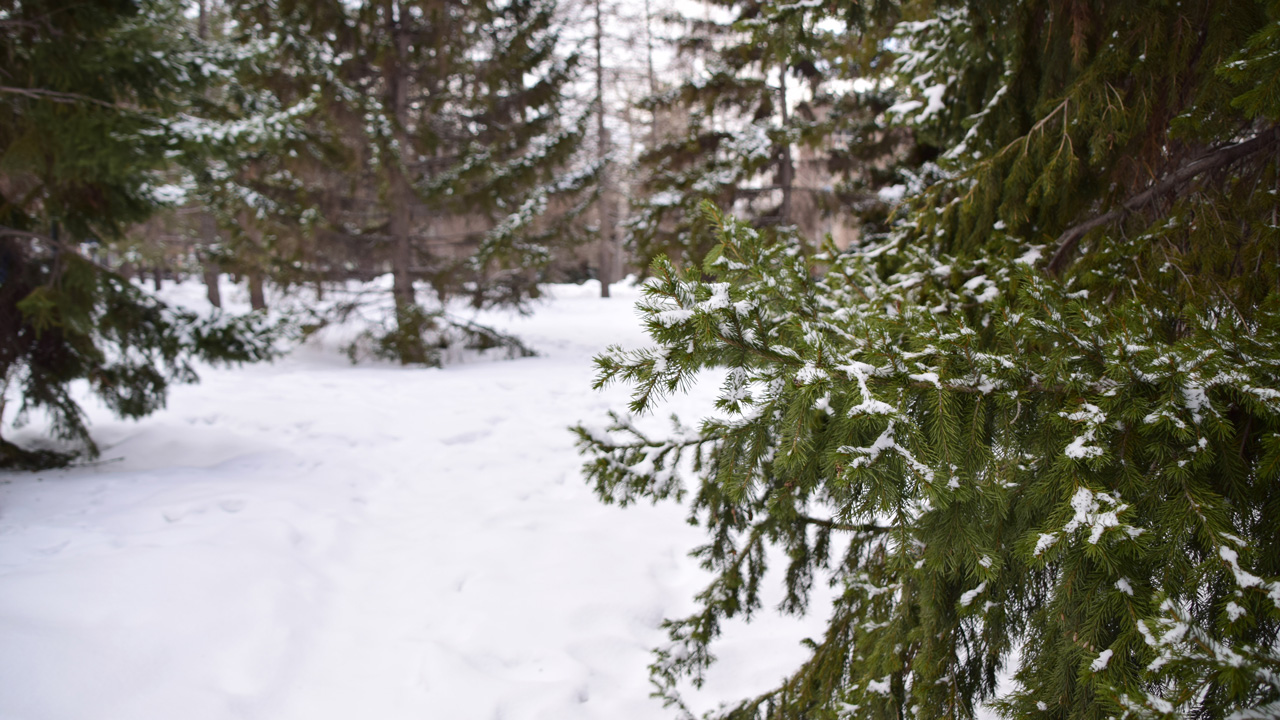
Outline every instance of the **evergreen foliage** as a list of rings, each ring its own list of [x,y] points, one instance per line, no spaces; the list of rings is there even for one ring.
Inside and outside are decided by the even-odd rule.
[[[274,275],[288,279],[289,266],[342,264],[320,241],[324,238],[388,259],[394,276],[395,325],[370,343],[401,362],[438,364],[437,346],[458,334],[470,337],[468,327],[420,304],[413,282],[427,279],[440,300],[465,294],[478,306],[520,303],[537,294],[537,276],[551,262],[551,248],[576,241],[569,222],[587,209],[594,171],[569,172],[569,162],[582,143],[586,118],[566,118],[561,93],[574,74],[578,58],[562,53],[551,0],[498,0],[487,2],[380,0],[361,3],[316,0],[296,4],[230,3],[238,34],[232,40],[254,61],[240,64],[235,85],[283,112],[297,108],[298,130],[285,144],[263,145],[224,172],[207,175],[208,187],[232,223],[253,228],[259,239],[243,244],[275,260]],[[488,331],[481,333],[518,351],[520,343]],[[299,247],[291,238],[310,238],[311,247]]]
[[[139,417],[163,406],[168,382],[194,382],[193,360],[241,362],[270,357],[276,331],[257,318],[204,320],[167,308],[88,256],[88,247],[122,240],[128,227],[145,219],[168,200],[156,188],[180,142],[167,125],[204,81],[202,58],[183,39],[180,5],[161,1],[5,3],[0,10],[0,248],[0,412],[12,389],[21,397],[17,422],[37,408],[50,414],[53,434],[97,454],[70,383],[87,379],[91,391],[120,416]],[[74,455],[50,451],[27,451],[0,439],[0,467],[35,467],[68,462]]]
[[[1028,0],[904,3],[895,13],[859,18],[864,37],[881,38],[876,91],[899,95],[879,118],[940,151],[935,160],[902,168],[909,189],[887,229],[843,253],[788,233],[763,233],[704,204],[704,221],[720,239],[700,269],[681,270],[660,257],[641,306],[655,347],[599,357],[598,385],[622,381],[635,389],[631,412],[646,412],[710,367],[726,373],[715,416],[666,440],[645,435],[623,414],[604,429],[576,428],[590,480],[606,503],[691,498],[691,519],[706,526],[710,540],[695,552],[713,576],[694,615],[666,623],[672,644],[658,650],[651,672],[659,693],[677,705],[682,682],[700,683],[723,620],[757,611],[770,560],[783,562],[784,612],[804,612],[814,583],[829,581],[838,593],[824,635],[811,642],[812,656],[779,687],[716,714],[724,718],[969,717],[986,702],[1008,717],[1260,718],[1280,715],[1280,250],[1276,217],[1280,187],[1280,3],[1249,0],[1142,3]],[[999,675],[1013,678],[998,695]]]
[[[717,241],[700,208],[704,201],[751,219],[756,228],[812,224],[814,214],[854,214],[873,231],[880,228],[889,208],[877,199],[876,190],[902,181],[899,167],[905,156],[917,153],[912,135],[874,122],[891,102],[887,93],[876,91],[850,92],[851,83],[873,69],[868,49],[875,41],[847,33],[841,23],[858,22],[869,15],[888,16],[894,11],[883,3],[857,4],[830,2],[779,3],[754,0],[721,0],[705,3],[715,12],[702,19],[679,18],[685,30],[677,51],[699,61],[702,68],[677,85],[645,100],[646,105],[671,125],[640,158],[645,195],[638,199],[628,238],[632,251],[644,266],[662,254],[678,264],[695,264]],[[800,175],[802,149],[811,156],[805,159],[826,182],[819,185]],[[857,144],[832,142],[836,137],[857,137]]]

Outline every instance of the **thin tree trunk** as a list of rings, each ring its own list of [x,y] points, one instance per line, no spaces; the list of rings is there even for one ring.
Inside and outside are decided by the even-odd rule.
[[[597,212],[599,232],[599,263],[598,276],[601,287],[601,297],[610,298],[610,286],[613,281],[613,265],[614,261],[613,220],[610,204],[612,199],[608,158],[609,150],[609,139],[605,125],[605,108],[603,92],[604,71],[602,56],[602,42],[603,30],[601,0],[594,0],[595,18],[595,65],[597,140],[597,159],[601,164],[600,193],[597,202]]]
[[[780,225],[791,225],[792,206],[793,170],[790,140],[784,137],[784,142],[782,155],[781,182],[783,197],[780,213]],[[780,67],[780,95],[781,121],[784,134],[789,128],[789,115],[787,91],[787,67],[784,62]]]
[[[248,287],[250,298],[251,310],[265,310],[266,306],[264,288],[264,280],[262,272],[255,270],[248,272]]]
[[[262,310],[266,308],[265,296],[263,287],[264,283],[264,273],[260,267],[252,267],[246,271],[248,281],[251,309],[256,310]],[[254,248],[260,255],[264,250],[264,245],[262,241],[262,234],[254,224],[247,210],[241,210],[238,216],[241,229],[245,234]]]
[[[206,288],[207,299],[214,308],[222,308],[219,283],[220,279],[220,269],[210,258],[206,257],[201,260],[202,268],[202,275]],[[200,225],[200,235],[201,243],[206,247],[212,245],[216,238],[216,230],[213,217],[207,210],[201,214]],[[202,41],[208,38],[208,0],[199,0],[198,7],[198,36]]]
[[[202,269],[203,280],[206,286],[206,292],[208,300],[213,307],[218,308],[222,307],[219,284],[220,280],[220,274],[217,268],[206,262]]]
[[[647,76],[649,88],[649,93],[651,97],[657,95],[657,84],[653,58],[654,54],[651,26],[652,22],[651,4],[651,0],[644,0],[644,13],[646,52],[647,70]]]
[[[408,84],[405,69],[405,58],[408,40],[401,26],[400,15],[403,11],[398,1],[392,3],[393,13],[388,22],[394,48],[393,56],[388,60],[387,74],[389,108],[394,118],[393,134],[401,152],[399,158],[393,152],[387,161],[391,205],[389,223],[389,230],[393,240],[393,294],[399,319],[404,320],[409,311],[416,303],[412,274],[412,213],[414,194],[409,179],[405,177],[401,161],[411,146],[405,130]]]
[[[201,260],[203,280],[206,286],[207,297],[211,305],[216,308],[222,308],[219,284],[220,270],[211,258],[206,257]],[[215,237],[214,219],[207,211],[201,214],[200,227],[201,242],[207,247],[212,244]]]
[[[392,134],[397,146],[396,151],[386,148],[390,203],[389,231],[392,237],[393,294],[399,337],[399,358],[402,365],[428,362],[428,353],[422,338],[422,314],[418,309],[413,282],[413,211],[417,198],[406,172],[405,159],[412,157],[414,145],[408,133],[408,93],[410,85],[408,62],[409,38],[404,28],[404,10],[400,0],[393,0],[389,5],[391,13],[387,19],[388,29],[392,42],[392,50],[383,61],[383,73],[387,83],[385,104],[392,116]]]

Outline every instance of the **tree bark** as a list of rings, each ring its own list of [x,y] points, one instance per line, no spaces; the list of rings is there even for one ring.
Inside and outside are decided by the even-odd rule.
[[[266,310],[263,274],[258,270],[253,270],[248,273],[248,289],[249,291],[251,310]]]
[[[220,278],[220,269],[210,258],[206,257],[201,259],[203,281],[206,287],[207,299],[213,307],[221,309],[222,305],[219,284]],[[201,214],[200,225],[200,236],[201,242],[206,248],[216,241],[216,230],[213,217],[207,209]],[[208,0],[199,0],[198,7],[198,36],[202,41],[208,38]]]
[[[252,267],[245,272],[248,279],[251,309],[256,310],[262,310],[266,308],[264,288],[264,274],[261,267]],[[260,230],[255,225],[247,210],[241,210],[238,217],[241,229],[259,256],[263,253],[264,247]]]
[[[393,116],[393,135],[399,148],[400,153],[388,153],[387,164],[388,172],[390,208],[389,231],[392,237],[393,296],[402,330],[406,329],[403,325],[416,301],[412,275],[412,216],[415,194],[402,166],[403,155],[411,146],[406,128],[409,80],[405,69],[408,40],[401,23],[402,8],[397,0],[391,3],[392,12],[388,19],[393,48],[386,61],[387,105]]]
[[[599,245],[598,278],[600,282],[602,299],[610,297],[610,286],[613,281],[614,247],[613,219],[610,205],[612,200],[608,159],[609,149],[609,139],[605,124],[605,107],[603,94],[604,74],[602,55],[602,44],[603,30],[601,0],[594,0],[595,18],[595,67],[597,139],[597,159],[600,163],[600,191],[596,206],[599,232]]]
[[[217,268],[206,262],[203,267],[203,280],[206,286],[206,292],[207,298],[211,305],[216,308],[222,308],[219,284],[220,280],[220,274]]]
[[[791,146],[789,138],[784,137],[782,152],[782,165],[780,171],[780,177],[783,195],[779,221],[779,225],[790,225],[792,220],[792,200],[793,178],[794,172],[792,162]],[[784,62],[780,67],[779,75],[780,83],[779,87],[780,93],[781,122],[784,133],[789,129],[789,115],[786,77],[787,67]]]

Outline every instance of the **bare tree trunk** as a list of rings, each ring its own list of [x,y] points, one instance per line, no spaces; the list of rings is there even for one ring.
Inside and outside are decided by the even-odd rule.
[[[222,305],[219,284],[220,278],[220,269],[211,258],[206,257],[201,259],[203,281],[206,287],[207,299],[213,307],[221,309]],[[207,209],[201,214],[200,223],[200,242],[204,247],[208,247],[216,241],[216,229],[213,217]],[[209,0],[199,0],[198,7],[198,37],[202,40],[208,39],[208,6]]]
[[[217,268],[206,262],[203,266],[203,280],[206,286],[206,292],[208,300],[213,307],[218,308],[222,307],[219,284],[220,280],[220,274]]]
[[[792,203],[793,177],[794,173],[792,161],[791,144],[789,139],[784,139],[782,165],[780,172],[780,177],[783,195],[782,206],[780,212],[780,225],[791,225],[792,215]],[[785,62],[780,66],[780,93],[781,123],[785,134],[789,129],[789,115],[787,91],[787,66]]]
[[[408,132],[408,120],[410,79],[408,69],[409,38],[404,26],[404,10],[400,0],[390,0],[387,21],[393,47],[383,60],[383,74],[387,84],[384,103],[392,116],[392,135],[397,146],[395,152],[387,147],[385,163],[388,171],[390,211],[389,229],[392,239],[393,298],[395,303],[398,334],[398,353],[401,364],[425,363],[430,358],[422,337],[423,315],[417,306],[413,280],[413,262],[415,255],[413,245],[413,217],[417,196],[406,173],[405,160],[413,155],[413,144]]]
[[[651,4],[650,0],[644,0],[644,13],[646,52],[647,70],[647,77],[649,88],[649,93],[651,97],[657,95],[657,84],[653,61],[654,55],[651,26],[652,22]]]
[[[263,270],[259,267],[253,267],[245,272],[248,281],[251,309],[256,310],[262,310],[266,308],[265,296],[263,287],[264,283]],[[264,248],[262,234],[254,223],[247,210],[241,210],[238,216],[240,227],[250,241],[256,251],[262,252]]]
[[[219,284],[220,270],[211,258],[206,257],[201,259],[203,280],[206,286],[207,297],[211,305],[216,308],[222,308]],[[207,211],[201,214],[200,227],[201,243],[206,247],[212,244],[215,237],[214,219]]]
[[[401,164],[403,153],[398,157],[393,152],[387,161],[390,185],[390,207],[389,230],[393,240],[393,295],[397,308],[398,319],[403,321],[416,303],[412,274],[412,212],[414,201],[414,192]],[[401,25],[402,8],[398,0],[390,3],[394,13],[388,19],[395,52],[387,61],[388,105],[394,117],[393,134],[401,152],[406,154],[411,146],[405,130],[408,84],[405,69],[408,39]]]
[[[595,18],[595,66],[597,138],[597,159],[601,163],[600,192],[596,205],[599,231],[599,263],[598,276],[601,286],[601,297],[610,298],[610,285],[613,281],[614,267],[614,232],[611,208],[612,196],[610,182],[610,169],[608,161],[609,139],[605,124],[605,108],[603,92],[604,72],[602,56],[602,42],[603,32],[601,0],[594,0]]]
[[[247,274],[248,278],[248,287],[250,298],[251,310],[265,310],[266,306],[264,288],[264,280],[262,272],[258,270],[252,270]]]

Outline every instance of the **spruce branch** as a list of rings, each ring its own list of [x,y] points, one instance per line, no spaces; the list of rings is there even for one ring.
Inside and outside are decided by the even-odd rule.
[[[796,514],[795,519],[805,523],[831,529],[861,534],[882,534],[891,532],[898,528],[891,526],[883,526],[872,523],[855,524],[843,523],[827,519],[817,518],[802,514]]]
[[[1088,232],[1116,221],[1144,207],[1160,196],[1173,191],[1196,176],[1224,167],[1248,156],[1271,148],[1280,138],[1280,127],[1273,127],[1248,140],[1219,148],[1209,152],[1126,201],[1118,208],[1067,229],[1055,241],[1057,249],[1045,268],[1051,274],[1057,276],[1064,270],[1068,259],[1080,241]]]
[[[47,100],[60,103],[71,104],[85,102],[116,110],[130,110],[130,108],[89,96],[77,93],[64,92],[32,88],[23,88],[4,86],[0,86],[0,93],[14,94],[39,100]]]

